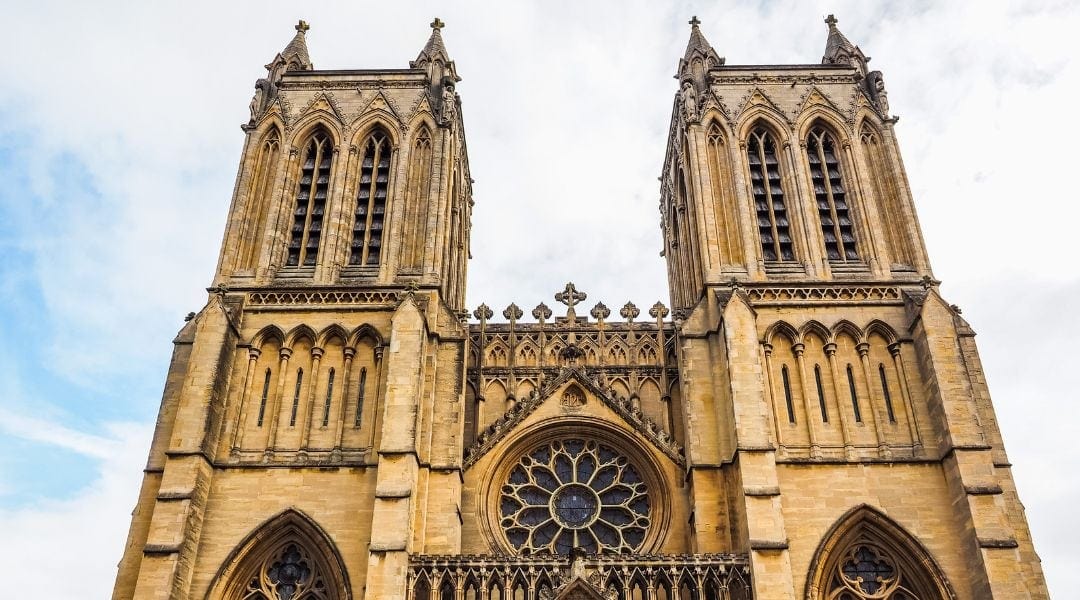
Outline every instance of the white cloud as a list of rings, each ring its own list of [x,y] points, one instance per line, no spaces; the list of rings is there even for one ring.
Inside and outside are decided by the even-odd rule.
[[[72,444],[45,435],[31,434],[28,439],[58,444],[98,459],[94,481],[71,497],[60,500],[44,500],[36,504],[12,509],[0,508],[0,531],[4,532],[4,543],[0,545],[0,563],[15,567],[21,581],[32,582],[36,596],[58,600],[80,600],[109,597],[130,522],[130,514],[136,500],[150,440],[150,429],[146,424],[111,423],[103,426],[107,437],[79,434],[80,441]],[[44,422],[30,425],[35,428]],[[59,432],[63,427],[54,425]]]

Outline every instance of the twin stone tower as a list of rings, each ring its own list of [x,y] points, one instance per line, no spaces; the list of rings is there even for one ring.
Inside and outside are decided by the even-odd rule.
[[[113,594],[113,599],[302,600],[542,600],[551,599],[698,600],[897,600],[1049,598],[1005,453],[970,326],[937,292],[901,159],[882,77],[829,17],[826,50],[820,64],[728,66],[706,40],[695,17],[679,70],[658,200],[671,306],[590,306],[572,283],[536,308],[464,306],[473,193],[454,63],[446,51],[438,18],[421,53],[404,69],[316,71],[307,52],[305,22],[257,83],[220,257],[207,305],[178,332],[145,473]]]

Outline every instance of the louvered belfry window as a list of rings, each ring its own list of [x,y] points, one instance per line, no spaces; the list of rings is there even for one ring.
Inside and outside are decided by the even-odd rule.
[[[787,210],[785,204],[775,140],[771,134],[763,127],[758,127],[750,134],[747,144],[747,153],[750,170],[752,191],[754,200],[763,256],[766,261],[791,261],[795,260]]]
[[[839,163],[836,153],[836,145],[832,136],[823,127],[816,127],[811,130],[807,142],[807,153],[813,188],[828,259],[835,262],[857,261],[859,257],[856,248],[854,233]]]
[[[385,220],[386,202],[392,152],[389,138],[381,130],[375,130],[368,138],[363,147],[363,156],[361,164],[349,264],[359,266],[375,266],[379,264],[382,236]]]
[[[286,265],[291,266],[315,266],[321,238],[321,232],[330,178],[331,162],[333,152],[331,139],[325,132],[319,131],[313,135],[304,152]]]

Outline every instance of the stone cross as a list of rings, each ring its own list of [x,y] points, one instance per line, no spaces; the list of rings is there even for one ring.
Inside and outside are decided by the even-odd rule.
[[[308,31],[310,28],[309,24],[303,20],[299,20],[298,24],[294,27],[297,31],[302,33]]]
[[[560,292],[555,295],[555,299],[559,302],[568,305],[567,316],[569,318],[577,317],[573,307],[578,303],[584,301],[587,297],[586,293],[577,291],[573,283],[568,281],[563,292]]]
[[[446,24],[437,17],[436,17],[430,25],[431,28],[435,30],[441,30]]]
[[[538,320],[542,324],[548,319],[552,316],[552,312],[549,307],[542,302],[534,308],[532,312],[532,316]]]
[[[697,17],[695,14],[690,21],[688,23],[694,27],[700,26],[701,22]]]
[[[836,27],[838,21],[833,14],[829,14],[825,20],[825,23],[832,29]]]

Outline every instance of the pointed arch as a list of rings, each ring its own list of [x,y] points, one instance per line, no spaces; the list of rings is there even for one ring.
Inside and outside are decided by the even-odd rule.
[[[818,221],[828,261],[842,263],[860,260],[848,191],[851,185],[851,179],[843,162],[840,146],[845,140],[842,127],[837,127],[823,110],[822,113],[807,122],[808,130],[804,135],[806,163],[809,169],[811,185],[817,209]]]
[[[734,184],[734,166],[731,159],[730,139],[719,119],[715,117],[706,121],[705,138],[714,215],[717,226],[718,247],[721,255],[720,260],[722,265],[734,265],[743,263],[743,255],[738,223],[738,210]]]
[[[351,600],[352,596],[346,568],[339,552],[328,534],[309,516],[294,508],[289,508],[258,526],[241,541],[228,556],[217,573],[207,595],[207,600],[280,600],[285,597],[294,600]]]
[[[268,325],[261,329],[251,340],[248,344],[253,348],[259,348],[269,340],[276,340],[279,344],[283,345],[286,337],[283,331],[275,325]]]
[[[343,346],[349,338],[348,334],[344,328],[338,324],[331,324],[320,331],[317,337],[316,345],[325,348],[335,339],[339,340]]]
[[[910,268],[914,266],[916,258],[915,244],[910,233],[914,228],[914,224],[905,216],[906,212],[903,207],[902,194],[903,182],[897,180],[886,144],[883,130],[877,117],[867,110],[866,115],[858,121],[858,136],[860,153],[865,166],[864,177],[870,184],[862,188],[871,195],[881,227],[885,234],[886,245],[892,267]]]
[[[306,324],[302,324],[295,327],[286,335],[284,343],[285,347],[291,348],[296,345],[299,341],[306,339],[310,344],[314,345],[318,337],[314,330]]]
[[[240,238],[241,253],[237,268],[244,269],[252,269],[256,267],[263,240],[267,239],[266,230],[273,183],[277,173],[282,144],[281,130],[275,121],[271,121],[259,141],[254,162],[251,167],[247,197],[247,219]]]
[[[927,549],[909,532],[876,508],[863,504],[849,510],[826,532],[811,561],[807,579],[805,596],[807,600],[833,600],[839,598],[858,600],[901,598],[915,600],[954,600],[956,596],[937,562]]]
[[[783,159],[781,149],[782,139],[778,133],[778,129],[771,125],[769,120],[763,116],[753,122],[745,137],[745,152],[749,174],[750,191],[754,203],[761,256],[767,262],[790,262],[796,260],[790,217],[793,213],[786,198],[783,182],[784,176]]]
[[[843,319],[834,324],[831,329],[833,341],[838,337],[845,334],[851,338],[855,344],[859,344],[865,342],[865,336],[864,331],[849,320]]]
[[[386,223],[387,205],[394,154],[394,144],[387,129],[378,124],[374,124],[358,146],[360,158],[356,179],[357,188],[348,265],[353,266],[376,266],[380,264],[383,233]]]
[[[879,335],[890,345],[896,343],[899,339],[898,335],[892,327],[886,323],[878,319],[874,319],[869,323],[865,329],[867,337],[875,333]]]
[[[810,320],[804,324],[800,329],[800,338],[804,338],[808,335],[814,335],[818,336],[823,344],[828,342],[832,339],[832,334],[826,326],[817,320]]]
[[[798,139],[805,139],[812,128],[818,126],[826,128],[835,138],[838,143],[842,144],[851,142],[849,131],[846,127],[843,119],[834,107],[816,104],[805,109],[799,117],[795,127]]]
[[[406,182],[405,207],[405,228],[404,237],[399,241],[402,255],[401,265],[405,270],[422,270],[427,247],[426,240],[430,232],[428,224],[432,201],[431,197],[433,178],[433,142],[432,129],[422,122],[412,136],[409,148],[409,165]]]
[[[301,146],[301,150],[292,218],[288,237],[289,241],[285,265],[289,267],[313,267],[317,261],[321,243],[323,224],[332,173],[333,158],[336,153],[337,142],[330,128],[320,119],[312,125],[308,136],[295,138],[305,140]]]
[[[380,347],[384,345],[384,339],[381,333],[372,325],[366,323],[359,326],[353,331],[349,337],[349,341],[348,345],[353,347],[360,343],[360,341],[366,339],[370,341],[373,347]]]
[[[765,331],[763,339],[764,343],[773,344],[777,334],[788,339],[789,343],[793,344],[797,342],[801,339],[800,335],[797,329],[786,321],[780,320],[770,325]]]

